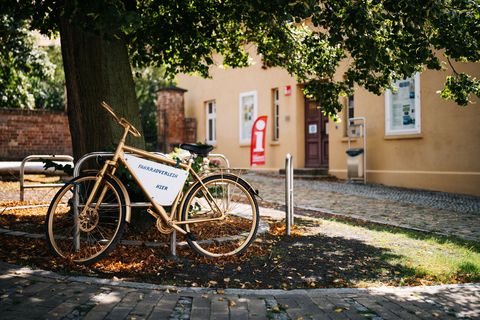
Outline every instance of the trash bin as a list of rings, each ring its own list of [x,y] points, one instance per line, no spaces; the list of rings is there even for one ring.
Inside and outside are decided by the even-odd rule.
[[[347,173],[348,179],[364,178],[364,148],[351,148],[346,151],[347,157]]]

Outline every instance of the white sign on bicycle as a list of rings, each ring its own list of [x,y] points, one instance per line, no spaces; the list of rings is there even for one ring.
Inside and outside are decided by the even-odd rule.
[[[179,192],[183,186],[188,176],[188,172],[184,170],[165,165],[131,155],[125,154],[124,157],[128,165],[142,183],[149,196],[151,196],[154,201],[161,205],[171,205],[174,201]]]

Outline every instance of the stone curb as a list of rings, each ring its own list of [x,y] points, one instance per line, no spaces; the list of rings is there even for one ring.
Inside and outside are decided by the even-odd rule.
[[[237,289],[178,287],[170,285],[160,285],[117,280],[101,279],[84,276],[63,276],[51,271],[39,269],[32,269],[15,265],[0,261],[0,266],[4,269],[10,269],[9,272],[19,276],[34,276],[47,278],[57,281],[76,282],[101,286],[106,286],[136,289],[157,290],[161,291],[169,290],[173,293],[221,294],[228,295],[251,296],[279,296],[300,295],[317,296],[321,295],[344,294],[386,293],[399,292],[426,292],[433,293],[440,290],[465,289],[471,289],[480,290],[480,283],[454,284],[427,286],[401,287],[383,287],[361,288],[332,288],[310,289],[295,289],[291,290],[271,289]]]

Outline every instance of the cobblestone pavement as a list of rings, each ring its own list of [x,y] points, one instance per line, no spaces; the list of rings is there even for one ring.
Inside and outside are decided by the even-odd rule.
[[[377,319],[480,319],[480,284],[455,285],[403,288],[341,289],[320,289],[287,291],[277,290],[251,290],[229,289],[223,290],[176,288],[154,285],[126,282],[116,282],[84,277],[68,277],[45,271],[28,269],[0,262],[0,319],[9,319],[233,319],[292,319]]]
[[[390,187],[379,185],[369,184],[365,185],[342,182],[302,180],[294,180],[294,206],[302,208],[316,210],[331,214],[396,226],[449,235],[454,235],[466,239],[480,241],[480,197]],[[285,184],[283,178],[249,174],[244,177],[252,184],[254,188],[260,190],[260,196],[265,200],[281,204],[285,204]]]

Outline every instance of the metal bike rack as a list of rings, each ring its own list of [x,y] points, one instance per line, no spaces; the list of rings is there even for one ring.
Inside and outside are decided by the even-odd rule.
[[[291,228],[294,224],[294,217],[293,194],[293,157],[291,154],[287,154],[285,162],[285,169],[286,179],[285,192],[286,214],[286,234],[289,235],[291,234]]]
[[[25,185],[25,181],[24,177],[25,173],[25,166],[27,162],[34,160],[66,160],[73,163],[73,157],[69,155],[31,155],[24,158],[21,163],[20,170],[20,201],[24,201],[24,193],[25,189],[30,188],[40,188],[57,187],[61,187],[65,184],[61,183],[57,183],[35,184],[31,184]]]
[[[97,157],[111,157],[115,154],[111,152],[94,152],[83,155],[77,162],[74,168],[73,175],[74,179],[80,175],[81,169],[85,162],[90,159]],[[176,249],[177,245],[176,236],[176,230],[173,230],[170,240],[170,251],[172,256],[176,256]],[[223,160],[227,169],[231,167],[228,159],[222,154],[209,154],[208,158],[218,158]],[[132,207],[149,207],[151,203],[147,202],[131,202],[130,205]],[[75,239],[78,239],[78,232],[75,228]],[[165,154],[157,152],[152,153],[159,155],[166,156]],[[74,219],[79,215],[76,209],[74,215]],[[74,243],[75,248],[79,247],[79,243]]]
[[[218,158],[223,160],[225,164],[225,166],[228,170],[230,167],[230,163],[228,159],[227,159],[225,155],[221,154],[209,154],[208,158]]]

